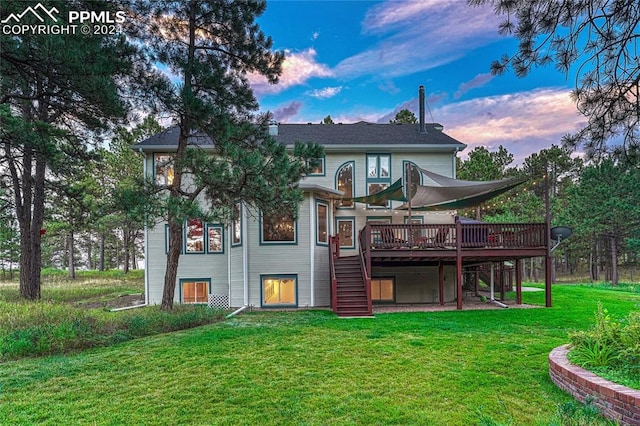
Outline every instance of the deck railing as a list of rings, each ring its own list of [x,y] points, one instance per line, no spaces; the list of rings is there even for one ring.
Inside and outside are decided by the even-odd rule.
[[[335,259],[340,256],[340,247],[339,236],[337,235],[335,236],[329,236],[329,263],[331,279],[331,289],[330,293],[331,301],[330,301],[332,310],[335,312],[337,311],[337,279],[335,269]]]
[[[445,224],[372,224],[368,223],[364,227],[360,236],[361,246],[365,252],[369,250],[408,249],[415,250],[444,249],[456,250],[458,242],[457,228],[455,223]],[[500,224],[478,223],[458,223],[460,231],[460,248],[465,249],[490,248],[521,249],[546,247],[547,242],[546,227],[544,223],[504,223]]]

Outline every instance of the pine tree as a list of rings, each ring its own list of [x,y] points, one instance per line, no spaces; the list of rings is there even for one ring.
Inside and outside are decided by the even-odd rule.
[[[104,129],[108,121],[125,116],[126,106],[120,94],[125,78],[133,72],[132,57],[137,49],[123,36],[108,36],[92,37],[31,34],[27,32],[19,35],[0,35],[0,162],[4,162],[9,174],[20,237],[20,296],[32,300],[40,299],[40,272],[42,260],[41,243],[45,201],[47,196],[47,179],[63,173],[69,159],[75,159],[93,136],[92,132]],[[63,17],[70,8],[92,10],[98,8],[105,10],[114,4],[88,1],[54,3]],[[2,11],[20,13],[24,8],[24,2],[6,2]],[[29,16],[25,14],[24,20],[28,23]]]
[[[163,64],[178,80],[165,79],[162,83],[152,88],[163,111],[171,115],[179,129],[178,145],[172,161],[174,173],[172,182],[155,189],[161,190],[169,232],[167,263],[161,308],[167,310],[173,307],[178,265],[183,241],[183,225],[187,219],[216,217],[219,221],[228,215],[237,199],[264,211],[295,211],[302,195],[296,183],[307,170],[307,159],[321,157],[320,147],[297,145],[291,158],[286,149],[267,136],[268,117],[252,117],[258,105],[246,78],[248,73],[261,74],[271,83],[277,83],[284,57],[283,52],[272,52],[272,39],[264,35],[255,21],[266,9],[265,1],[233,1],[215,0],[149,1],[136,3],[141,16],[149,17],[142,32],[153,59]],[[194,135],[201,140],[206,139],[213,142],[213,152],[205,152],[192,142]],[[206,205],[200,201],[204,196]]]
[[[488,4],[493,6],[499,15],[505,15],[505,20],[499,25],[499,31],[504,34],[513,34],[519,41],[519,51],[511,56],[506,55],[492,64],[492,72],[499,75],[511,67],[519,78],[526,76],[532,68],[553,63],[557,69],[568,75],[570,70],[577,69],[573,94],[579,111],[587,117],[588,124],[576,133],[565,137],[564,142],[573,149],[583,144],[588,157],[600,157],[611,151],[633,162],[637,162],[640,155],[640,65],[637,48],[639,37],[640,9],[636,1],[596,0],[467,0],[472,4]]]

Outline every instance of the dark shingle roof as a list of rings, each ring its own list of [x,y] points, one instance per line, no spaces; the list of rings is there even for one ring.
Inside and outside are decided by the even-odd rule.
[[[381,145],[398,144],[455,145],[459,145],[462,149],[465,145],[441,131],[442,126],[436,123],[425,124],[427,132],[419,133],[419,124],[376,124],[364,122],[359,122],[352,124],[335,124],[331,125],[309,124],[282,124],[278,126],[278,135],[274,138],[282,143],[289,145],[299,142],[312,142],[324,145]]]
[[[364,122],[359,122],[351,124],[279,124],[277,134],[273,137],[279,142],[286,145],[292,145],[297,142],[310,143],[317,143],[325,146],[368,145],[410,145],[445,146],[452,148],[463,149],[466,145],[442,132],[442,126],[436,123],[426,123],[426,132],[420,133],[418,124],[376,124]],[[178,141],[179,131],[178,127],[172,127],[143,141],[134,147],[141,149],[176,148]],[[202,146],[213,145],[212,141],[207,136],[197,134],[190,137],[191,142]]]

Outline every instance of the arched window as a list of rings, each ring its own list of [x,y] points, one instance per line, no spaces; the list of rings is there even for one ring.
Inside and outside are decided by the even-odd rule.
[[[408,161],[403,161],[403,168],[404,172],[403,177],[405,186],[410,180],[410,193],[405,195],[413,197],[415,195],[416,189],[421,183],[422,178],[421,173],[416,165],[412,162]]]
[[[345,163],[339,167],[336,173],[336,189],[344,193],[344,198],[350,198],[354,196],[354,182],[353,178],[354,174],[354,161]],[[354,202],[351,200],[340,200],[337,207],[350,208],[354,207]]]

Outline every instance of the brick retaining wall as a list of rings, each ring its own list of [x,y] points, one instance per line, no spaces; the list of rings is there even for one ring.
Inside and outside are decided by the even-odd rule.
[[[618,422],[622,425],[640,426],[640,391],[628,388],[606,380],[588,371],[569,363],[567,359],[568,345],[555,348],[549,355],[549,373],[552,380],[558,387],[568,392],[577,400],[584,403],[587,396],[595,398],[593,404],[597,406],[602,414],[608,418]]]

